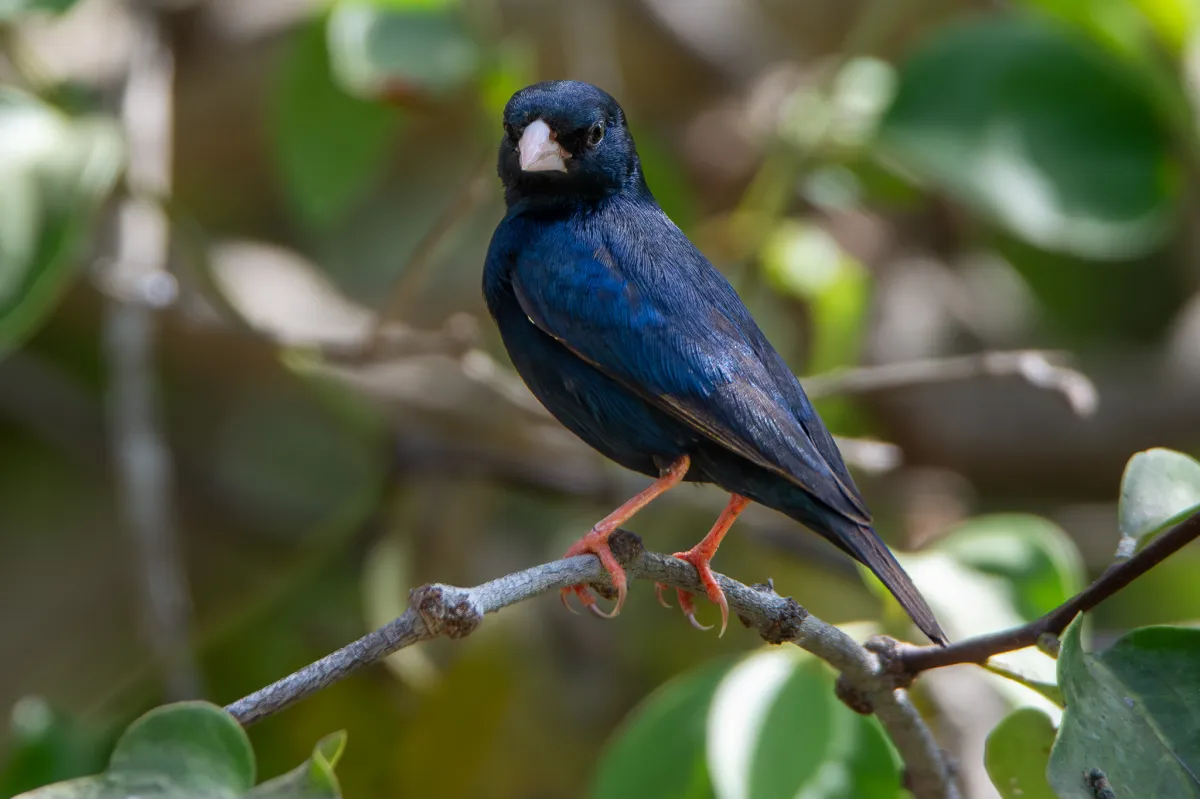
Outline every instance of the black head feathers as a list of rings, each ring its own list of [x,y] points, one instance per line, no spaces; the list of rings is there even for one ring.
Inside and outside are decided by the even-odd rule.
[[[510,207],[519,203],[528,207],[566,206],[599,199],[631,187],[640,189],[644,186],[634,143],[627,128],[624,112],[612,97],[593,85],[576,81],[552,81],[532,85],[513,94],[504,111],[504,137],[500,144],[498,170],[505,187],[506,201]]]

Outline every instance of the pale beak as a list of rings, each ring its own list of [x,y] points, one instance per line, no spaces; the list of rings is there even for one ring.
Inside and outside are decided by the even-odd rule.
[[[557,171],[566,172],[565,159],[571,156],[554,140],[554,135],[547,123],[539,118],[526,126],[518,143],[520,166],[523,171]]]

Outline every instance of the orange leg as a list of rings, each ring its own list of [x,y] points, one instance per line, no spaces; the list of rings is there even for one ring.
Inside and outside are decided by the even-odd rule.
[[[564,557],[594,553],[610,576],[617,593],[616,604],[610,613],[603,612],[596,605],[596,600],[585,583],[561,589],[561,598],[565,606],[571,610],[568,599],[572,592],[578,596],[582,604],[593,614],[607,618],[615,617],[620,611],[627,595],[627,580],[625,571],[613,554],[608,542],[609,536],[634,515],[656,498],[682,481],[690,466],[690,456],[683,455],[671,464],[655,482],[632,498],[595,525],[592,530],[569,549]]]
[[[716,553],[723,538],[742,511],[750,504],[750,500],[737,494],[731,494],[729,502],[708,534],[696,545],[686,552],[675,553],[674,557],[687,561],[695,567],[711,601],[720,606],[722,619],[721,629],[719,635],[723,636],[727,626],[729,612],[728,603],[722,590],[716,582],[709,564],[712,558]],[[680,589],[676,589],[681,608],[693,626],[701,630],[708,630],[712,627],[702,625],[695,619],[695,609],[691,593]],[[664,599],[662,593],[666,586],[657,582],[656,591],[660,604],[669,607]]]

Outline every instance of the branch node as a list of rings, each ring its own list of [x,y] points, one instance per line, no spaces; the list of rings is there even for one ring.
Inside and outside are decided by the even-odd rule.
[[[1051,632],[1044,632],[1038,636],[1036,646],[1040,651],[1054,659],[1057,659],[1061,650],[1061,642],[1058,636]]]
[[[786,597],[784,601],[784,607],[777,612],[771,613],[768,618],[755,626],[748,618],[739,614],[739,618],[746,627],[756,627],[762,638],[769,644],[777,645],[787,642],[794,641],[800,636],[802,624],[809,614],[807,610],[790,597]],[[774,589],[769,588],[772,594]]]
[[[621,528],[610,535],[608,542],[613,555],[621,565],[628,566],[641,558],[646,551],[640,536],[628,530]]]
[[[473,599],[470,592],[451,586],[436,584],[421,586],[410,591],[410,606],[415,607],[431,636],[445,636],[451,638],[462,638],[474,631],[482,621],[482,610]]]
[[[910,686],[917,675],[909,669],[902,655],[903,644],[888,635],[872,635],[864,644],[864,648],[876,655],[879,665],[879,674],[890,678],[895,688],[906,688]]]
[[[853,711],[861,715],[868,716],[874,714],[874,706],[863,690],[848,678],[846,674],[842,673],[838,677],[835,683],[835,694],[840,701]]]

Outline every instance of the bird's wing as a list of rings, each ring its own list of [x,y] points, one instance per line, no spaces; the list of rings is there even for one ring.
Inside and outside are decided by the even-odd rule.
[[[729,284],[690,246],[676,254],[689,261],[683,270],[622,269],[612,250],[563,235],[546,237],[523,250],[513,263],[511,278],[516,298],[532,323],[580,357],[653,404],[740,456],[789,480],[825,504],[849,518],[868,524],[871,517],[833,442],[796,380],[759,330]]]

